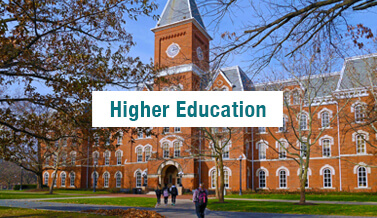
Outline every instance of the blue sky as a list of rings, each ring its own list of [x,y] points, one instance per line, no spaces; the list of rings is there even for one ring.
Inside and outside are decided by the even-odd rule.
[[[242,4],[247,4],[248,1],[240,1],[241,7],[233,10],[233,14],[231,16],[226,16],[221,22],[219,26],[215,26],[212,22],[213,18],[205,15],[203,12],[203,8],[199,7],[199,9],[202,13],[203,18],[208,32],[214,39],[211,43],[212,48],[213,46],[224,44],[220,36],[222,32],[228,31],[231,32],[241,32],[243,26],[248,24],[250,22],[256,21],[253,15],[243,9]],[[129,21],[126,27],[128,30],[132,34],[137,45],[131,50],[130,55],[133,56],[139,56],[145,61],[149,61],[154,56],[154,34],[149,30],[155,26],[157,22],[150,17],[139,17],[137,21]],[[354,25],[361,23],[366,26],[371,27],[374,33],[377,33],[377,6],[373,10],[358,12],[346,15],[348,19],[349,24]],[[227,66],[231,66],[238,65],[247,71],[249,64],[250,54],[242,54],[234,57],[230,57],[225,64]],[[160,15],[162,12],[167,0],[158,0],[157,3],[159,7],[155,13]],[[352,56],[360,53],[360,51],[354,50],[351,49],[345,56]]]

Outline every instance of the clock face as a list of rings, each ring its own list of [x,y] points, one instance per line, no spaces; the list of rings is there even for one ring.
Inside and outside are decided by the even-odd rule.
[[[203,60],[204,59],[204,55],[202,50],[201,47],[198,47],[197,50],[197,56],[199,60]]]
[[[179,54],[180,50],[181,49],[179,45],[175,43],[173,43],[167,48],[166,52],[168,56],[168,57],[173,58]]]

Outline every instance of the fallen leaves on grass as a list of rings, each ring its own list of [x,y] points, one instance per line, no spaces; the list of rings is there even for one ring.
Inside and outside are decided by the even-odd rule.
[[[82,212],[99,214],[103,215],[114,216],[119,216],[125,218],[164,218],[166,217],[154,211],[142,210],[131,208],[126,210],[122,209],[112,209],[108,210],[104,209],[94,210],[87,210]]]

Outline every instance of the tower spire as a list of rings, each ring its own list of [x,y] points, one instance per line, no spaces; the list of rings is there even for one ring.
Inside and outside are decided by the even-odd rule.
[[[206,29],[203,21],[199,11],[195,0],[168,0],[168,1],[157,24],[156,28],[167,26],[184,21],[193,20],[195,20],[204,30]]]

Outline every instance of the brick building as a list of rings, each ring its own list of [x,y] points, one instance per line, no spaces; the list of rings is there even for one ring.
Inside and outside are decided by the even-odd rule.
[[[366,165],[377,165],[377,159],[375,155],[376,134],[365,126],[355,125],[364,121],[363,106],[368,105],[371,98],[368,90],[363,86],[363,82],[353,83],[357,79],[366,78],[369,69],[376,70],[377,54],[346,59],[342,71],[329,74],[313,76],[312,80],[321,82],[322,86],[313,103],[318,110],[315,114],[303,113],[308,109],[304,107],[300,114],[299,130],[305,134],[310,116],[314,135],[321,135],[311,149],[307,188],[315,190],[352,191],[377,191],[377,169]],[[134,188],[153,189],[159,184],[180,184],[183,188],[193,190],[200,181],[205,182],[210,189],[214,187],[214,161],[210,158],[194,158],[192,154],[193,148],[209,149],[208,143],[197,138],[197,128],[162,127],[150,129],[155,135],[147,135],[141,131],[137,136],[134,143],[130,143],[131,134],[119,134],[115,150],[106,149],[106,145],[101,146],[98,138],[94,137],[94,142],[82,143],[80,155],[74,151],[70,153],[71,165],[63,168],[58,172],[56,184],[57,188],[91,188],[96,180],[98,189],[107,188],[133,189]],[[238,66],[220,69],[209,81],[204,76],[209,70],[209,51],[211,38],[207,32],[194,0],[169,0],[156,27],[151,30],[155,33],[155,65],[163,69],[158,80],[140,87],[140,91],[196,91],[204,89],[210,91],[255,91],[275,89],[277,84],[285,93],[285,99],[289,105],[296,105],[300,94],[299,84],[294,80],[286,80],[263,84],[253,84],[246,74]],[[225,186],[227,190],[238,190],[241,181],[243,189],[256,189],[298,191],[299,186],[299,166],[288,152],[297,152],[299,145],[286,150],[279,148],[283,144],[298,144],[293,132],[287,127],[289,122],[295,122],[285,106],[285,126],[281,128],[271,128],[272,135],[264,128],[243,128],[234,135],[224,155],[225,173]],[[44,184],[52,185],[52,171],[44,172]],[[344,105],[341,113],[337,116],[340,105]],[[351,100],[346,100],[341,96],[352,96]],[[335,92],[337,97],[340,101],[333,100]],[[78,162],[79,158],[86,160]],[[301,78],[304,82],[308,78]]]

